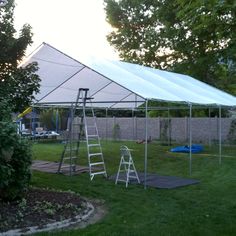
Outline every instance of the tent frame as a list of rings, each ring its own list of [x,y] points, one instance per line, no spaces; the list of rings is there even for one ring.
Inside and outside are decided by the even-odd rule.
[[[194,108],[192,103],[188,103],[188,108],[184,107],[148,107],[148,102],[151,101],[147,99],[146,98],[144,103],[145,107],[139,108],[139,107],[133,109],[136,110],[142,110],[145,108],[145,139],[144,160],[144,189],[148,188],[147,187],[147,181],[148,159],[148,111],[151,110],[164,110],[168,109],[168,118],[170,110],[183,109],[189,109],[189,145],[190,149],[189,156],[189,174],[191,177],[192,173],[192,152],[191,148],[192,144],[192,112]],[[197,105],[196,109],[208,108],[210,113],[210,108],[218,108],[219,110],[219,130],[218,134],[219,142],[219,163],[221,166],[222,162],[222,126],[221,122],[222,114],[222,106],[216,106],[210,105],[209,107],[205,106],[200,106],[196,104]],[[61,107],[68,108],[75,102],[67,103],[69,102],[60,103],[62,102],[58,103],[36,103],[32,106],[35,107]],[[110,108],[106,107],[106,114],[107,116],[108,109],[121,110],[127,110],[124,108]],[[92,102],[95,103],[114,103],[114,101],[103,101],[101,102]],[[121,101],[117,102],[116,100],[116,103],[127,103],[132,101]],[[97,108],[101,109],[103,108],[99,107]]]

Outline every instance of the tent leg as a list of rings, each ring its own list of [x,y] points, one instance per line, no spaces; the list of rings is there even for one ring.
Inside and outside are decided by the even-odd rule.
[[[189,174],[192,175],[192,104],[189,104],[189,149],[190,147],[189,152]]]
[[[105,112],[106,120],[105,133],[106,143],[108,139],[108,108],[106,108]]]
[[[170,110],[168,107],[168,146],[171,146],[171,125],[170,114]]]
[[[31,130],[32,128],[32,132],[30,133],[33,133],[33,138],[35,142],[36,128],[36,123],[35,125],[36,117],[35,107],[33,107],[32,112],[31,121],[32,119],[31,123],[32,122],[31,126],[32,124]]]
[[[208,134],[209,136],[208,145],[211,146],[211,135],[212,131],[211,124],[211,110],[209,107],[208,114],[208,118],[209,122],[208,120],[209,130]]]
[[[147,156],[148,144],[147,146],[148,134],[147,126],[148,124],[148,111],[147,113],[148,100],[146,100],[145,107],[145,156],[144,171],[144,189],[146,189],[146,185],[147,169]]]
[[[222,135],[221,137],[222,133],[221,120],[222,113],[221,115],[221,106],[219,106],[219,164],[223,163],[222,162]]]
[[[57,108],[56,113],[56,132],[58,132],[59,128],[59,112]]]

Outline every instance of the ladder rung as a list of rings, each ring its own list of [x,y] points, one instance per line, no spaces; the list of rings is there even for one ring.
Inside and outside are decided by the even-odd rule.
[[[63,160],[67,160],[79,158],[77,157],[64,157]]]
[[[126,180],[122,179],[118,179],[115,181],[119,182],[118,181],[122,182],[126,182]]]
[[[124,172],[128,174],[128,170],[126,170],[120,169],[120,172]],[[130,173],[135,173],[135,170],[134,169],[130,169],[129,172]]]
[[[136,176],[129,176],[129,178],[138,179],[138,177]]]
[[[104,165],[104,162],[98,162],[94,163],[90,163],[90,166],[100,165]]]
[[[100,146],[100,144],[88,144],[88,147],[96,147]]]
[[[96,134],[92,134],[94,135],[87,135],[87,137],[98,137],[98,135]]]
[[[103,154],[101,153],[92,153],[88,155],[90,156],[89,157],[97,156],[101,156]]]
[[[101,171],[99,172],[94,172],[90,174],[92,175],[105,174],[107,173],[105,171]]]
[[[96,126],[94,125],[87,125],[87,128],[96,128]]]
[[[128,164],[133,165],[133,162],[125,162],[127,161],[123,162],[120,164],[125,165],[130,165]]]

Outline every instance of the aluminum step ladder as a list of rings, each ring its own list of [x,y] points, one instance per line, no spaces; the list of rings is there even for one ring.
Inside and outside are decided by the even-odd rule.
[[[66,143],[62,154],[61,159],[58,170],[59,173],[63,167],[64,160],[70,160],[70,174],[74,173],[76,170],[76,164],[75,162],[78,157],[80,147],[80,143],[82,140],[86,140],[87,152],[89,169],[90,179],[92,180],[95,175],[99,175],[101,174],[107,177],[107,174],[101,145],[96,122],[96,119],[92,105],[92,98],[88,97],[89,89],[85,88],[80,88],[78,94],[77,99],[72,112],[70,125],[69,132],[69,142]],[[74,122],[74,118],[77,110],[79,110],[79,105],[82,105],[82,111],[81,115],[80,122]],[[90,107],[86,108],[86,105],[89,100]],[[70,155],[67,158],[67,153]]]
[[[82,128],[80,123],[76,122],[75,116],[76,114],[76,110],[79,104],[79,101],[80,91],[77,96],[76,101],[75,103],[71,105],[70,111],[69,122],[69,127],[68,132],[66,136],[66,138],[64,142],[64,147],[61,156],[59,164],[57,173],[62,173],[64,169],[68,169],[69,167],[69,174],[71,175],[75,173],[76,171],[76,165],[78,157],[80,140],[81,138],[81,132]]]
[[[120,149],[121,157],[119,166],[116,178],[115,184],[116,184],[120,181],[121,182],[125,182],[126,184],[126,188],[128,187],[128,183],[129,183],[131,179],[133,179],[137,180],[138,183],[140,183],[140,180],[137,173],[133,160],[131,153],[131,149],[130,149],[126,146],[121,146]],[[125,173],[125,176],[120,176],[121,173]]]
[[[84,125],[83,123],[85,137],[86,139],[87,150],[89,169],[90,177],[91,181],[96,175],[103,175],[107,178],[107,174],[104,159],[99,135],[97,126],[96,119],[92,105],[92,98],[87,98],[88,89],[83,91],[83,96],[82,96],[84,100],[83,111],[83,117]],[[90,101],[89,102],[87,109],[86,108],[86,100]]]

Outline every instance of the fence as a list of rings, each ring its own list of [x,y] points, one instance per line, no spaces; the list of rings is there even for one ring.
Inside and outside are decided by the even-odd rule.
[[[130,118],[121,118],[113,117],[111,118],[96,118],[100,137],[110,139],[138,140],[145,139],[145,118],[140,118],[136,117]],[[170,118],[172,119],[158,117],[160,118],[148,118],[148,136],[154,139],[166,141],[170,140],[178,142],[187,142],[189,138],[189,118]],[[192,118],[192,124],[191,122],[192,132],[192,138],[193,142],[204,143],[210,143],[219,140],[219,120],[218,116],[213,118]],[[221,133],[222,141],[228,141],[235,138],[234,132],[232,124],[233,119],[229,118],[221,118],[222,131]]]

